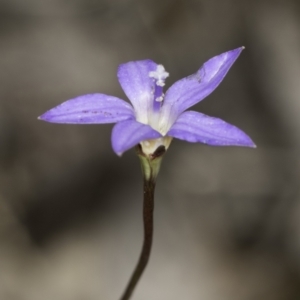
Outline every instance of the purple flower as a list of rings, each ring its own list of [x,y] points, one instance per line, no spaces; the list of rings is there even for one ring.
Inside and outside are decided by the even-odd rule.
[[[162,65],[157,64],[151,60],[132,61],[119,66],[117,74],[120,84],[132,105],[116,97],[98,93],[84,95],[67,101],[43,114],[40,119],[46,121],[56,123],[83,124],[93,124],[116,123],[112,132],[112,148],[119,155],[135,145],[140,144],[145,154],[150,155],[162,144],[167,149],[173,137],[190,142],[198,142],[214,146],[240,146],[255,147],[253,141],[242,131],[236,127],[220,119],[212,117],[193,111],[185,111],[212,93],[221,82],[243,49],[241,47],[211,58],[195,73],[176,82],[163,94],[163,88],[166,79],[169,75]]]

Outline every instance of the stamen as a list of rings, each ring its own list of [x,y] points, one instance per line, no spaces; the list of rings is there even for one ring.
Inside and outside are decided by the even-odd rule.
[[[159,86],[163,87],[165,84],[165,80],[169,75],[169,73],[165,71],[165,69],[163,65],[157,65],[157,67],[155,71],[150,71],[149,73],[149,77],[155,79],[156,81],[156,85]],[[162,101],[161,99],[160,101]]]
[[[162,102],[164,98],[164,94],[160,95],[162,96],[156,98],[155,101],[158,102]]]

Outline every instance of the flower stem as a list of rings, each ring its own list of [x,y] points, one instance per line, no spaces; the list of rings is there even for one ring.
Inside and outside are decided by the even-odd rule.
[[[154,200],[154,195],[156,179],[160,168],[162,157],[165,152],[165,147],[161,145],[154,153],[150,155],[145,155],[142,150],[141,147],[137,147],[137,153],[140,159],[143,175],[144,180],[143,183],[144,192],[143,211],[144,235],[144,240],[141,254],[139,260],[135,269],[127,286],[123,295],[120,300],[129,300],[147,265],[150,256],[152,244],[153,232],[153,222]]]
[[[131,296],[148,262],[150,256],[152,243],[153,231],[153,221],[154,199],[155,181],[151,180],[144,179],[144,199],[143,210],[144,232],[144,240],[141,254],[137,265],[133,274],[121,299],[122,300],[128,300]]]

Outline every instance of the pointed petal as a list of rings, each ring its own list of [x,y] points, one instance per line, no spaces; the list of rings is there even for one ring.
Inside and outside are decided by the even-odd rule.
[[[241,47],[236,49],[229,51],[214,57],[209,60],[194,74],[175,82],[167,91],[165,95],[162,114],[168,118],[167,122],[170,124],[185,110],[201,101],[216,89],[244,48]]]
[[[146,140],[155,139],[161,137],[161,134],[156,131],[149,126],[138,122],[134,120],[129,120],[120,122],[115,125],[112,132],[112,145],[113,149],[116,153],[116,154],[120,155],[127,150],[133,147],[142,141]]]
[[[152,110],[154,94],[155,87],[155,83],[153,79],[149,77],[149,72],[155,71],[157,67],[157,64],[151,60],[143,60],[139,61],[133,61],[123,64],[119,66],[117,74],[120,84],[122,88],[134,107],[137,116],[137,120],[144,123],[148,123],[148,112]]]
[[[51,109],[38,118],[48,122],[57,123],[80,124],[94,124],[113,123],[134,118],[134,114],[133,109],[130,104],[118,98],[102,94],[87,94],[67,101]]]
[[[236,127],[220,119],[212,117],[193,111],[187,111],[182,114],[173,125],[167,135],[183,140],[190,142],[199,142],[213,146],[237,146],[256,147],[252,140],[242,131]]]

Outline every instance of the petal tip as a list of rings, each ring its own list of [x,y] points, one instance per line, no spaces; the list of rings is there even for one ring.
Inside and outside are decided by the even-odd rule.
[[[243,146],[255,149],[256,147],[257,149],[257,146],[252,140],[249,136],[246,136],[247,138],[241,146]]]
[[[118,157],[122,157],[122,156],[124,152],[124,150],[123,152],[120,148],[120,144],[119,146],[115,139],[112,138],[112,148],[115,153]],[[114,130],[113,131],[114,133]]]
[[[37,119],[43,121],[48,121],[46,115],[45,117],[46,113],[45,112],[45,114],[38,116]]]
[[[54,119],[53,121],[53,117],[49,111],[46,112],[38,117],[37,119],[41,121],[43,121],[51,123],[58,123],[54,121],[56,120]]]
[[[118,157],[122,157],[125,151],[123,151],[113,143],[112,146],[113,150]]]
[[[242,47],[239,47],[228,52],[235,53],[236,57],[238,57],[245,48],[245,46],[240,46]]]
[[[248,143],[241,146],[243,146],[254,149],[258,148],[257,147],[257,145],[253,143]]]

